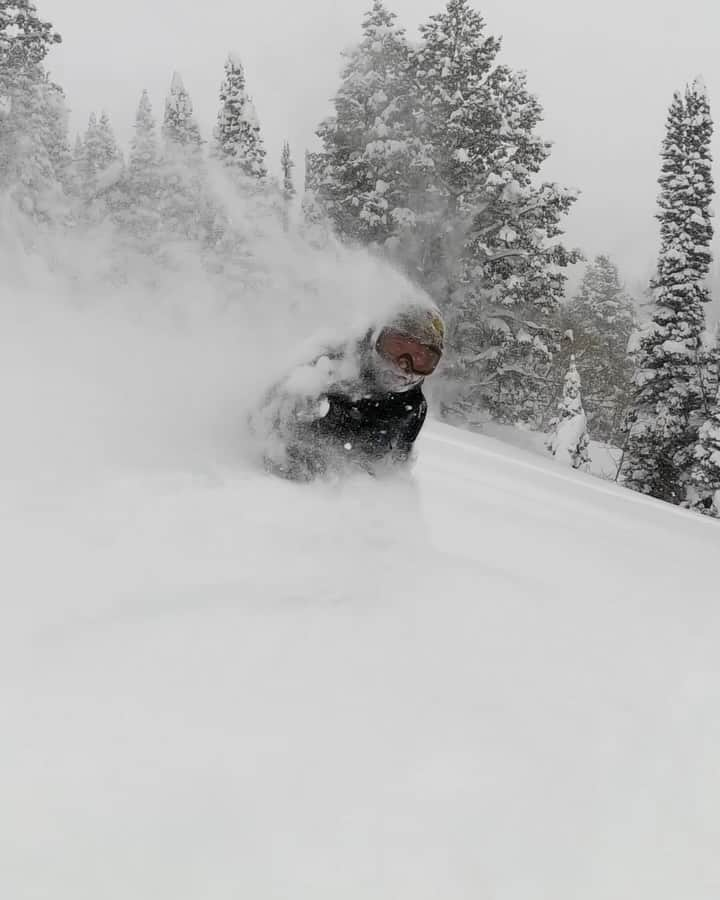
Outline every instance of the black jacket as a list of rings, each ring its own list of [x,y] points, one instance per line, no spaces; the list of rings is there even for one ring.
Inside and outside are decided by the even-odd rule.
[[[421,383],[401,393],[382,390],[362,366],[361,355],[360,374],[356,380],[331,384],[321,396],[313,399],[322,406],[318,414],[308,419],[291,408],[275,422],[275,432],[282,436],[284,453],[280,459],[265,454],[266,467],[275,473],[298,480],[308,480],[331,471],[337,471],[355,465],[370,471],[380,465],[406,463],[427,416],[427,405]],[[362,343],[358,349],[361,354],[367,349]],[[331,354],[332,359],[341,359],[341,354]]]
[[[371,462],[386,459],[403,462],[408,457],[425,421],[428,407],[421,387],[418,385],[405,392],[350,395],[333,391],[327,394],[329,409],[325,416],[310,423],[299,435],[315,444],[320,449],[331,449],[344,455],[349,454]]]

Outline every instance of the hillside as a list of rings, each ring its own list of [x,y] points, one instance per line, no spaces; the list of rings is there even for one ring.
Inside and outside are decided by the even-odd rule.
[[[713,592],[716,524],[639,497],[505,445],[432,423],[423,439],[413,480],[299,487],[270,479],[245,465],[110,468],[85,481],[57,478],[9,493],[3,529],[1,701],[4,737],[0,749],[0,867],[5,895],[16,900],[295,898],[556,898],[716,898],[720,882],[718,855],[718,611]]]

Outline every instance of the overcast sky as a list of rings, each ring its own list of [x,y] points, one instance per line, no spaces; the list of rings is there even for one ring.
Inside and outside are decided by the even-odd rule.
[[[583,191],[568,222],[568,238],[590,255],[606,251],[615,257],[630,284],[649,276],[657,250],[657,228],[654,217],[663,123],[673,91],[702,73],[720,123],[720,4],[713,0],[607,0],[598,4],[580,0],[485,0],[475,5],[487,21],[489,32],[503,37],[502,60],[528,72],[530,88],[539,95],[545,110],[544,135],[556,145],[543,175]],[[64,86],[73,112],[73,128],[84,127],[91,111],[107,107],[120,140],[128,142],[140,91],[147,87],[159,117],[173,69],[180,71],[191,94],[205,138],[210,136],[226,52],[235,50],[245,62],[249,90],[257,107],[273,168],[277,168],[282,139],[290,139],[299,164],[305,147],[312,146],[315,124],[330,111],[329,101],[337,87],[341,48],[357,40],[369,0],[210,0],[200,3],[175,0],[130,0],[110,5],[94,0],[38,0],[39,12],[51,20],[65,39],[48,60],[54,78]],[[441,8],[445,0],[388,0],[413,39],[419,24]],[[720,160],[720,138],[715,141],[715,157]]]

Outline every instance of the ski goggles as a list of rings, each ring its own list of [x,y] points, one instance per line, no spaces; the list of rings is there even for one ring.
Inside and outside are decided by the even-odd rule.
[[[441,358],[440,351],[420,343],[408,336],[390,328],[386,328],[381,333],[376,344],[376,348],[379,354],[399,368],[403,372],[424,376],[429,376],[436,370]]]

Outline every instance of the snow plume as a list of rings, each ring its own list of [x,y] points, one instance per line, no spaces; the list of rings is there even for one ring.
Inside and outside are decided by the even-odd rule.
[[[0,211],[0,327],[4,376],[0,391],[5,427],[0,452],[0,470],[13,478],[25,472],[30,480],[45,472],[50,478],[70,470],[83,479],[96,468],[111,464],[210,466],[221,460],[234,460],[244,452],[246,415],[263,391],[287,369],[327,343],[357,333],[404,302],[420,298],[403,277],[370,255],[331,243],[322,250],[308,245],[300,233],[287,232],[268,199],[237,191],[219,169],[211,174],[211,188],[223,199],[243,265],[212,268],[194,242],[177,243],[162,264],[121,241],[111,229],[42,234],[7,202]]]

